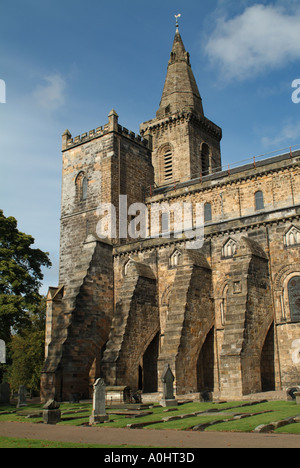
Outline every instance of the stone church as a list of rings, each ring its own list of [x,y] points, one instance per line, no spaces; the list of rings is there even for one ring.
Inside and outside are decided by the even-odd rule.
[[[41,380],[41,398],[69,399],[70,394],[79,394],[81,399],[90,397],[93,382],[101,376],[109,386],[126,386],[147,393],[162,392],[161,377],[166,363],[173,369],[176,396],[207,391],[214,398],[237,399],[252,393],[284,389],[300,383],[300,152],[291,152],[226,170],[222,169],[220,146],[223,130],[205,116],[202,101],[187,52],[177,26],[162,96],[155,118],[141,124],[139,136],[120,125],[117,113],[112,109],[105,125],[73,138],[67,129],[62,137],[62,189],[59,286],[49,288],[47,300],[46,357]],[[114,206],[116,219],[124,219],[124,208],[135,206],[156,207],[156,220],[162,235],[151,235],[151,225],[136,239],[129,235],[129,226],[137,220],[134,211],[126,211],[126,223],[116,223],[113,236],[106,238],[97,234],[101,207]],[[192,207],[190,219],[194,227],[195,205],[203,206],[204,238],[200,248],[187,249],[188,236],[175,236],[175,217],[171,206],[187,204]],[[171,208],[168,214],[163,210],[166,205]]]

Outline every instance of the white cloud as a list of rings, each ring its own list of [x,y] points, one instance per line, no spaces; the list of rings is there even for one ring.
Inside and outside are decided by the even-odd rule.
[[[288,120],[283,124],[282,128],[277,131],[275,136],[266,136],[262,138],[262,144],[266,147],[281,145],[289,146],[292,145],[300,145],[300,123],[291,121],[293,120]]]
[[[232,18],[228,19],[223,16],[217,20],[217,24],[206,45],[205,50],[212,64],[217,64],[221,69],[223,78],[228,80],[237,79],[241,80],[250,78],[271,69],[279,68],[292,61],[300,60],[300,11],[299,7],[292,13],[280,6],[256,4],[245,9],[243,13]]]
[[[68,102],[65,98],[66,82],[61,74],[57,73],[53,74],[48,73],[43,80],[40,70],[33,72],[34,78],[40,80],[32,83],[28,80],[24,87],[22,80],[17,85],[8,81],[10,93],[6,104],[1,104],[3,117],[1,124],[0,141],[0,191],[1,207],[4,211],[5,216],[14,216],[17,220],[19,230],[33,236],[35,240],[35,247],[49,252],[53,267],[44,271],[43,294],[49,285],[56,284],[58,276],[59,236],[61,173],[60,153],[61,134],[65,126],[64,122],[65,116],[64,110],[56,115],[52,113]],[[31,92],[26,92],[29,87]],[[21,72],[16,76],[22,76]]]
[[[65,100],[65,96],[64,94],[66,86],[66,83],[63,77],[58,73],[49,75],[44,78],[45,84],[39,85],[33,93],[33,97],[39,106],[48,111],[53,111],[59,108],[64,104]]]

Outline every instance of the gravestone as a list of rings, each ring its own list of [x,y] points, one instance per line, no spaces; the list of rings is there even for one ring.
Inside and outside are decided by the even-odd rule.
[[[169,364],[166,364],[165,367],[162,377],[163,387],[163,397],[160,403],[160,405],[164,407],[173,406],[177,406],[178,403],[176,399],[175,399],[173,386],[174,380],[175,379]]]
[[[57,424],[61,419],[61,413],[60,406],[57,402],[53,400],[50,400],[44,405],[43,410],[43,420],[45,424]]]
[[[295,392],[294,394],[295,396],[297,406],[298,405],[300,405],[300,392]]]
[[[25,386],[23,385],[22,384],[19,388],[18,395],[18,399],[17,408],[18,408],[22,407],[27,406],[26,398],[27,390]]]
[[[0,404],[9,404],[10,402],[10,386],[8,383],[4,382],[5,383],[0,384]]]
[[[296,399],[295,393],[300,392],[300,387],[298,386],[293,386],[295,387],[290,387],[286,389],[287,400],[290,401],[295,401]]]
[[[98,423],[102,423],[110,419],[106,413],[105,404],[105,394],[106,396],[105,388],[105,384],[104,380],[100,378],[101,379],[97,379],[93,386],[94,390],[93,397],[93,409],[92,414],[89,421],[90,425]]]
[[[5,341],[1,340],[0,341],[0,364],[6,364],[6,346]]]
[[[69,397],[69,403],[80,403],[80,394],[78,393],[71,393]]]

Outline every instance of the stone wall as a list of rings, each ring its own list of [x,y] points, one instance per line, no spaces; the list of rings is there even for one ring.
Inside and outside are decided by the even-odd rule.
[[[131,132],[118,125],[118,116],[113,110],[109,116],[109,122],[101,133],[93,133],[90,138],[72,139],[69,133],[69,138],[63,146],[62,192],[61,215],[60,268],[59,284],[67,284],[77,262],[80,257],[80,253],[83,243],[89,234],[95,235],[100,216],[97,210],[103,204],[112,204],[116,210],[116,237],[110,240],[114,243],[118,242],[119,236],[119,195],[127,195],[128,205],[144,201],[145,195],[154,179],[151,155],[147,141],[137,137]],[[81,179],[86,178],[86,193],[83,197]],[[66,137],[64,133],[63,142]]]
[[[158,190],[149,201],[157,203],[167,202],[171,204],[189,200],[194,202],[209,200],[213,205],[213,220],[205,225],[205,242],[200,254],[206,263],[206,269],[197,276],[198,267],[187,261],[191,254],[185,251],[185,239],[150,239],[114,248],[115,258],[115,284],[122,285],[124,268],[131,257],[138,262],[150,265],[157,278],[157,292],[160,321],[160,352],[158,360],[158,376],[162,371],[165,363],[169,361],[176,379],[176,386],[179,393],[200,390],[211,390],[217,395],[235,398],[254,391],[280,389],[296,382],[299,365],[297,355],[299,324],[290,322],[286,283],[290,277],[299,273],[299,245],[286,246],[286,237],[292,227],[299,230],[299,205],[290,203],[299,198],[295,181],[298,180],[299,170],[296,160],[286,156],[267,161],[256,168],[252,166],[215,180],[204,182],[202,186],[192,185],[186,188],[165,191],[160,195]],[[256,211],[254,194],[258,187],[264,192],[266,205],[262,211]],[[193,324],[191,333],[188,325],[189,303],[198,316],[189,322]],[[206,314],[199,328],[197,324],[201,313],[202,303]],[[209,369],[204,377],[203,359],[210,360]],[[179,253],[179,260],[177,266],[172,266],[172,258]],[[230,253],[225,249],[229,242],[233,244]],[[274,189],[279,179],[282,190]],[[193,332],[200,334],[193,344]],[[246,198],[253,204],[246,208]],[[184,374],[183,369],[189,369],[188,376]],[[227,365],[230,379],[226,380]],[[221,203],[220,192],[224,195]],[[283,317],[282,306],[286,309]]]
[[[146,189],[153,183],[153,170],[148,142],[118,125],[118,116],[113,110],[109,116],[109,122],[102,128],[73,139],[67,130],[63,136],[62,204],[61,211],[60,264],[59,284],[58,288],[50,288],[48,296],[46,334],[46,360],[42,375],[42,398],[47,399],[49,395],[67,399],[71,393],[78,393],[83,397],[89,397],[94,377],[101,372],[100,361],[107,341],[114,312],[114,282],[112,244],[117,242],[117,237],[106,241],[97,237],[97,226],[100,218],[98,208],[104,204],[110,204],[116,208],[116,236],[119,237],[119,195],[127,194],[128,204],[144,201]]]
[[[222,135],[221,129],[204,117],[197,117],[191,113],[182,113],[167,117],[163,119],[155,119],[141,125],[141,133],[147,138],[151,137],[152,145],[152,158],[155,176],[155,183],[159,186],[167,184],[164,175],[164,155],[167,148],[172,155],[172,162],[173,176],[171,182],[173,184],[197,178],[203,173],[204,176],[221,167],[220,142]],[[202,146],[204,142],[208,147],[208,152],[206,156],[202,151]],[[202,160],[206,157],[207,161]]]
[[[67,396],[77,392],[86,396],[95,378],[102,376],[110,385],[127,385],[147,391],[161,390],[161,376],[165,364],[169,363],[174,374],[177,394],[210,390],[216,397],[239,398],[245,394],[267,389],[273,390],[299,384],[299,322],[292,321],[288,291],[289,280],[300,275],[299,239],[300,233],[299,154],[286,155],[238,168],[231,172],[216,173],[198,180],[153,190],[151,197],[146,198],[147,206],[191,202],[195,210],[196,203],[211,203],[212,218],[204,224],[204,246],[198,251],[187,251],[185,237],[125,239],[104,243],[95,237],[98,202],[109,201],[118,205],[119,194],[128,194],[128,204],[143,201],[153,180],[153,169],[149,160],[149,149],[118,127],[103,135],[101,154],[97,152],[98,138],[69,147],[65,156],[62,219],[60,285],[49,290],[46,340],[47,358],[42,378],[43,395]],[[76,177],[82,168],[89,178],[87,200],[76,199]],[[254,197],[258,190],[263,193],[264,206],[257,209]],[[93,163],[84,167],[85,155]],[[162,223],[159,210],[156,215],[160,227]],[[170,231],[174,228],[174,219],[171,215]],[[110,117],[116,124],[116,115]]]
[[[148,348],[159,333],[160,327],[157,300],[156,278],[149,266],[134,262],[131,262],[127,269],[122,288],[120,289],[119,299],[116,304],[116,308],[111,330],[106,350],[103,357],[102,363],[106,381],[110,385],[124,385],[129,386],[134,389],[139,389],[140,383],[139,366],[145,373],[153,372],[152,380],[157,374],[157,364],[154,360],[155,356],[148,355],[148,362],[143,370],[143,358]],[[149,375],[145,375],[149,385]],[[151,352],[155,353],[154,347]]]
[[[165,337],[159,359],[159,375],[161,376],[166,363],[170,365],[174,372],[176,393],[183,394],[198,391],[197,365],[199,354],[207,336],[214,324],[214,315],[212,297],[211,269],[203,255],[197,252],[182,250],[180,261],[177,267],[176,275],[170,295],[166,325],[164,333]]]
[[[229,283],[227,301],[226,323],[223,344],[221,354],[221,391],[222,395],[238,398],[245,394],[261,392],[261,371],[260,366],[262,349],[269,329],[273,319],[268,262],[266,254],[256,242],[246,238],[242,238],[233,259],[229,276]]]
[[[170,365],[174,375],[177,394],[203,391],[212,392],[215,397],[238,398],[247,393],[279,389],[300,384],[300,290],[300,172],[300,152],[296,151],[226,170],[221,167],[220,143],[223,130],[204,116],[202,101],[185,47],[177,26],[162,97],[156,117],[140,126],[141,137],[119,125],[117,113],[112,109],[105,125],[73,138],[67,129],[62,138],[63,159],[59,285],[49,289],[47,303],[46,360],[42,375],[42,397],[61,399],[75,392],[86,398],[96,378],[103,377],[107,384],[129,386],[151,392],[161,390],[161,375],[166,364]],[[178,236],[180,211],[184,203],[192,207],[185,221],[191,221],[193,229],[199,222],[203,228],[203,245],[195,250],[188,250],[187,231]],[[146,202],[148,226],[140,236],[137,228],[133,238],[127,226],[138,225],[141,206],[127,212],[129,205]],[[105,241],[98,227],[101,218],[107,228],[115,220],[116,228]],[[199,212],[204,212],[206,217],[199,220]]]
[[[68,399],[72,393],[78,393],[82,399],[90,396],[89,390],[91,373],[100,371],[102,352],[107,340],[113,316],[113,275],[112,246],[90,238],[85,244],[81,253],[82,263],[82,268],[86,268],[85,274],[72,275],[72,279],[65,290],[62,298],[58,301],[52,300],[52,307],[55,319],[48,342],[46,359],[42,374],[41,386],[42,390],[41,398],[45,401],[51,397],[59,400]]]

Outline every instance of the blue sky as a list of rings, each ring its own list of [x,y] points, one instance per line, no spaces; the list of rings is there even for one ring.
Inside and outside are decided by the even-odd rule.
[[[251,1],[247,0],[117,0],[110,2],[99,0],[11,0],[1,5],[0,32],[0,79],[6,83],[6,103],[0,103],[0,205],[5,215],[17,217],[19,229],[33,236],[37,247],[49,252],[53,267],[45,275],[42,293],[46,292],[49,285],[56,286],[58,281],[59,234],[61,176],[61,135],[66,128],[75,136],[105,124],[110,110],[114,107],[119,115],[120,124],[138,133],[140,123],[154,117],[159,105],[175,30],[174,14],[181,13],[180,30],[186,48],[190,53],[192,66],[203,101],[205,115],[223,128],[222,158],[225,165],[294,145],[300,144],[300,104],[292,103],[292,82],[300,77],[300,0]]]

